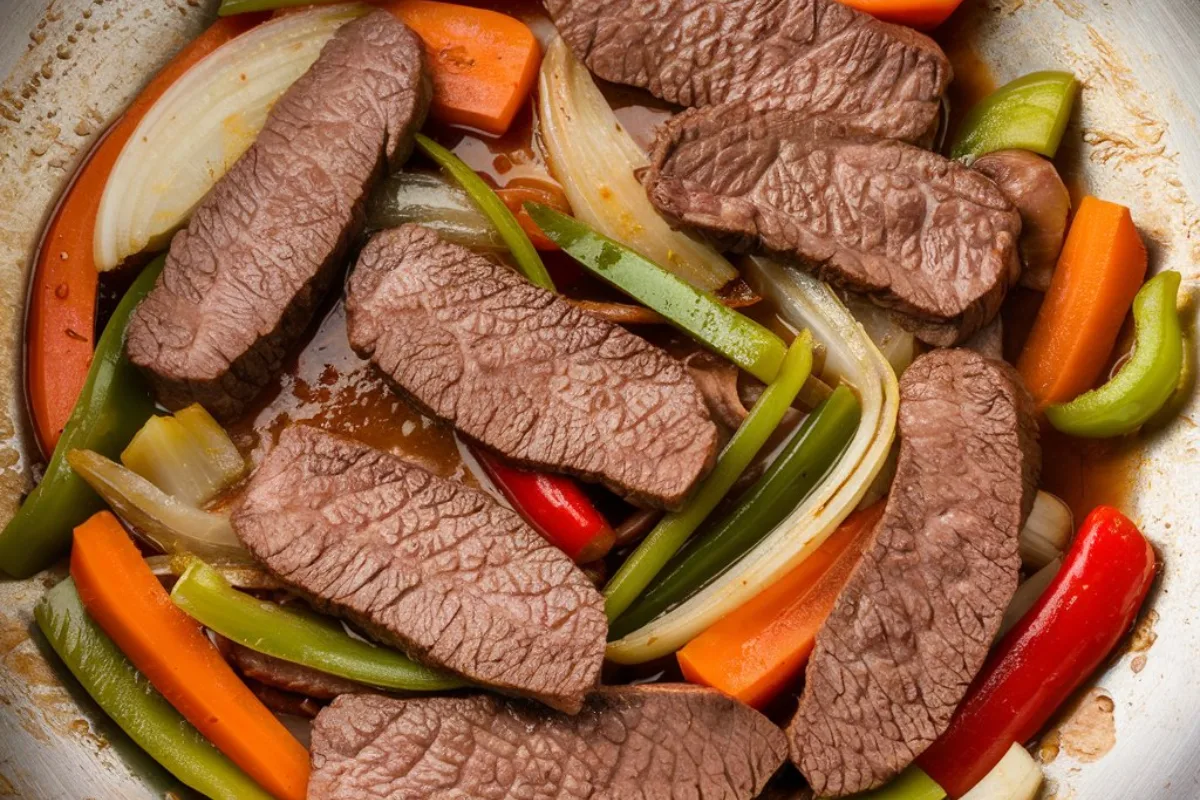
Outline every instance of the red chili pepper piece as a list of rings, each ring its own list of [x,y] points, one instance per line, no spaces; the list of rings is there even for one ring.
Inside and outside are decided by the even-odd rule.
[[[567,477],[524,470],[509,465],[496,456],[477,448],[473,452],[492,480],[521,516],[548,541],[556,546],[578,564],[589,563],[605,556],[611,548],[615,538],[613,530],[575,481]]]
[[[1134,622],[1154,578],[1157,563],[1153,548],[1132,522],[1115,509],[1103,506],[1094,509],[1083,523],[1057,577],[1038,602],[994,650],[944,733],[916,762],[954,798],[961,797],[999,762],[1014,742],[1023,743],[1031,739],[1080,684],[1105,660]]]

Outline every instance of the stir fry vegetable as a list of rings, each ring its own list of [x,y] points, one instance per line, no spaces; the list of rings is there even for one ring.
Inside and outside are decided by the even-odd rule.
[[[799,566],[687,644],[676,656],[686,680],[715,688],[759,710],[793,683],[806,664],[820,629],[854,568],[883,511],[884,503],[880,503],[850,516],[827,541]]]
[[[1019,541],[1020,552],[1023,565],[1028,569],[1037,570],[1059,557],[1068,547],[1074,528],[1073,516],[1070,507],[1059,498],[1046,492],[1039,491],[1030,514],[1022,529]]]
[[[508,207],[487,184],[469,167],[448,150],[422,134],[416,134],[417,146],[432,159],[451,177],[461,185],[471,199],[490,220],[511,252],[521,272],[534,284],[550,291],[556,290],[553,282],[529,237]]]
[[[626,560],[604,589],[606,609],[610,621],[618,618],[641,594],[722,499],[778,426],[810,374],[812,362],[812,336],[805,330],[790,346],[776,380],[770,384],[720,455],[712,472],[700,485],[682,510],[668,514]]]
[[[220,424],[200,405],[194,404],[169,416],[152,416],[121,454],[122,464],[149,481],[163,491],[189,505],[198,507],[208,502],[240,480],[246,470],[245,460]]]
[[[610,626],[610,638],[619,638],[641,627],[665,611],[697,592],[766,537],[790,512],[812,492],[836,462],[857,429],[860,419],[860,405],[852,391],[840,385],[830,397],[807,418],[761,478],[746,492],[732,512],[705,534],[692,540],[667,566],[635,604]]]
[[[1137,294],[1133,303],[1136,341],[1133,355],[1108,383],[1065,404],[1053,405],[1046,409],[1046,417],[1055,428],[1070,435],[1097,438],[1120,436],[1134,432],[1157,413],[1177,389],[1183,369],[1183,337],[1176,304],[1181,278],[1180,273],[1167,271],[1149,280]]]
[[[1147,250],[1127,208],[1090,197],[1083,199],[1073,222],[1050,287],[1017,365],[1031,394],[1040,407],[1069,401],[1091,388],[1103,373],[1122,325],[1147,273]]]
[[[436,232],[443,240],[476,250],[503,251],[507,248],[497,229],[461,187],[441,175],[406,170],[390,175],[372,197],[367,214],[367,229],[373,231],[387,229],[410,223],[419,224]]]
[[[1043,779],[1042,769],[1021,743],[1014,743],[1001,760],[983,779],[964,796],[962,800],[1034,800],[1038,797]]]
[[[961,797],[999,762],[1014,742],[1023,743],[1041,729],[1066,698],[1100,665],[1132,625],[1152,583],[1157,568],[1153,548],[1129,519],[1111,507],[1098,507],[1085,519],[1059,574],[1037,604],[994,649],[953,718],[948,729],[917,761],[953,797]]]
[[[703,344],[766,383],[773,381],[780,370],[786,350],[782,340],[757,322],[724,305],[714,295],[700,290],[625,246],[597,232],[581,222],[545,206],[528,204],[529,213],[550,239],[587,269],[661,315],[677,327],[693,336]]]
[[[309,771],[308,752],[258,700],[230,668],[197,625],[172,602],[114,516],[103,511],[76,529],[71,559],[71,573],[88,613],[134,664],[181,714],[220,750],[274,796],[283,800],[304,800]]]
[[[270,796],[189,724],[129,661],[96,623],[88,617],[72,580],[68,578],[46,593],[34,608],[35,620],[51,646],[87,692],[114,722],[154,759],[185,785],[215,800],[270,800]]]
[[[917,767],[910,767],[890,783],[882,788],[855,796],[855,800],[943,800],[946,796],[945,790]]]
[[[65,455],[73,449],[89,449],[114,458],[153,412],[155,404],[141,375],[124,354],[125,329],[135,307],[150,290],[163,267],[163,259],[158,259],[143,269],[118,305],[99,340],[87,380],[43,478],[0,534],[0,569],[12,577],[25,578],[47,567],[66,552],[71,540],[71,529],[103,506],[99,496],[69,466]]]
[[[883,20],[924,30],[935,28],[944,22],[961,4],[963,0],[840,0],[845,4]]]
[[[1055,156],[1070,118],[1078,88],[1078,81],[1071,73],[1056,71],[1034,72],[1006,84],[974,107],[963,122],[959,136],[952,149],[952,158],[977,157],[1001,150],[1014,149],[1029,150],[1050,158]]]
[[[417,663],[393,650],[376,646],[351,636],[335,622],[254,598],[233,589],[217,571],[198,559],[194,559],[172,589],[170,597],[178,607],[209,629],[252,650],[377,688],[406,691],[434,691],[458,688],[466,685],[460,679]]]

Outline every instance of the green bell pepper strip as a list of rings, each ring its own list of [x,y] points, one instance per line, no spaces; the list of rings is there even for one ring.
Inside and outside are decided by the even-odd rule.
[[[918,767],[912,765],[888,784],[878,789],[855,795],[851,800],[943,800],[947,795],[944,789]]]
[[[473,170],[450,151],[423,134],[416,134],[416,145],[445,172],[458,183],[496,228],[502,239],[509,248],[519,269],[530,282],[551,292],[555,291],[555,286],[538,252],[513,213],[485,181],[476,174]]]
[[[1071,73],[1056,71],[1034,72],[1017,79],[999,89],[976,105],[963,121],[958,137],[952,149],[952,157],[957,159],[969,156],[979,157],[995,151],[1010,149],[1029,150],[1050,158],[1055,156],[1071,114],[1078,89],[1078,81]]]
[[[846,386],[839,386],[828,399],[807,418],[764,474],[742,497],[733,511],[703,535],[692,540],[675,556],[645,593],[610,628],[610,640],[619,639],[640,628],[701,589],[756,545],[813,491],[839,459],[858,428],[862,408],[855,394]]]
[[[351,636],[335,622],[258,599],[233,589],[219,572],[195,558],[175,584],[170,596],[176,605],[207,628],[245,647],[267,655],[381,689],[424,692],[460,688],[467,684],[460,678],[419,664],[393,650],[376,646]]]
[[[596,275],[660,314],[672,324],[765,383],[771,383],[778,373],[787,348],[781,339],[762,325],[726,306],[712,294],[698,289],[629,248],[597,232],[582,222],[541,204],[525,203],[525,209],[546,235],[583,266]]]
[[[314,5],[321,5],[342,2],[346,0],[222,0],[217,13],[222,17],[246,13],[260,12],[280,9]]]
[[[812,336],[806,329],[797,337],[788,350],[777,379],[768,386],[720,455],[714,468],[681,510],[667,514],[622,565],[603,590],[608,618],[612,622],[628,609],[724,497],[778,426],[810,374],[812,363]]]
[[[86,612],[72,580],[68,578],[46,593],[34,608],[35,620],[51,646],[90,696],[137,744],[181,782],[206,796],[220,800],[270,800],[271,796],[189,724],[133,665]]]
[[[84,387],[52,455],[44,477],[0,534],[0,570],[15,578],[26,578],[49,566],[69,549],[73,529],[105,505],[102,500],[70,467],[65,455],[73,449],[92,450],[114,460],[155,410],[155,403],[141,372],[129,361],[124,352],[125,331],[134,308],[152,288],[166,260],[160,257],[144,268],[123,297],[99,339]]]
[[[1154,416],[1172,396],[1178,387],[1183,368],[1184,341],[1177,308],[1177,296],[1181,281],[1180,272],[1168,271],[1159,274],[1146,283],[1135,296],[1132,310],[1135,326],[1135,348],[1132,356],[1111,380],[1102,386],[1086,393],[1065,404],[1052,405],[1046,409],[1047,420],[1060,432],[1079,437],[1098,438],[1122,436],[1135,431]]]

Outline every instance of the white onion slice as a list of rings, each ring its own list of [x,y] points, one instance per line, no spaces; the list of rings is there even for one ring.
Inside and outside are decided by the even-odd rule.
[[[1041,767],[1020,743],[1014,743],[998,764],[974,787],[963,796],[960,800],[1034,800],[1038,795],[1043,778]]]
[[[324,7],[268,21],[226,43],[192,67],[161,96],[135,130],[119,156],[101,198],[94,238],[95,263],[101,272],[115,268],[131,255],[165,246],[171,234],[184,224],[199,201],[255,140],[276,100],[314,63],[322,47],[342,25],[367,11],[366,6],[355,3]]]

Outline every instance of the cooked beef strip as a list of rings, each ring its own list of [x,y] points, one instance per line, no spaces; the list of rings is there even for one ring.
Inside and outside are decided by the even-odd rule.
[[[758,113],[743,104],[685,112],[661,127],[650,167],[643,177],[651,200],[670,220],[705,231],[733,250],[759,252],[788,259],[832,283],[871,296],[876,302],[903,313],[918,336],[940,347],[961,341],[992,319],[1021,271],[1016,248],[1022,225],[1016,209],[988,178],[938,154],[898,142],[848,134],[841,126],[784,111]]]
[[[321,700],[328,700],[340,695],[372,691],[369,687],[334,675],[260,653],[228,640],[222,640],[219,646],[224,657],[245,677],[279,690]]]
[[[817,637],[799,707],[788,728],[792,757],[819,796],[842,796],[881,786],[912,762],[944,729],[986,656],[1019,579],[1018,535],[1035,497],[1040,458],[1033,402],[1012,368],[962,349],[935,351],[918,359],[902,376],[899,424],[901,447],[893,489],[872,540]]]
[[[378,366],[402,392],[470,438],[517,463],[597,481],[640,504],[677,508],[715,460],[718,433],[695,383],[680,362],[621,327],[586,314],[561,297],[529,283],[512,270],[438,238],[433,232],[411,224],[377,235],[366,245],[348,285],[347,326],[352,348]]]
[[[197,401],[223,420],[234,419],[280,370],[288,351],[310,321],[315,308],[342,263],[348,245],[362,227],[364,201],[386,166],[400,165],[410,153],[414,134],[423,123],[431,94],[419,39],[390,13],[378,11],[344,26],[328,43],[315,63],[275,105],[256,141],[201,202],[186,229],[174,236],[163,275],[130,320],[127,348],[131,360],[147,372],[162,404],[175,409]]]
[[[399,699],[368,695],[343,696],[319,714],[313,728],[310,800],[357,800],[368,797],[414,800],[568,798],[599,800],[659,800],[691,798],[746,800],[756,797],[786,757],[786,743],[781,731],[760,713],[715,691],[683,685],[603,688],[589,699],[582,713],[573,717],[551,713],[522,702],[483,695],[459,697]]]
[[[399,647],[413,657],[506,692],[532,697],[567,712],[577,711],[598,680],[608,630],[601,596],[569,559],[534,532],[515,514],[479,491],[437,477],[388,453],[304,425],[286,429],[252,478],[231,516],[234,529],[253,555],[288,586],[322,610],[345,617],[377,640]]]
[[[930,140],[939,118],[940,99],[952,77],[950,62],[934,41],[908,28],[884,23],[833,0],[543,0],[558,29],[575,54],[600,78],[647,89],[657,97],[686,106],[707,106],[745,99],[761,110],[778,108],[842,119],[858,129],[882,136],[918,142]]]

